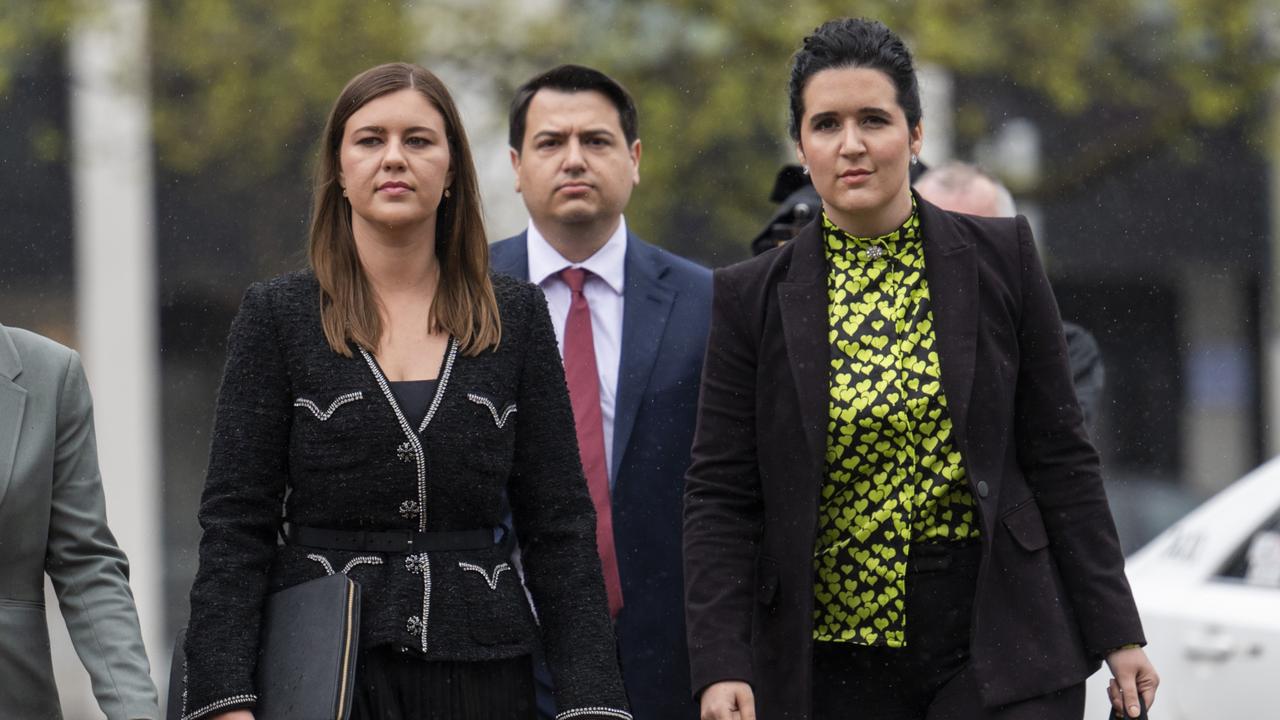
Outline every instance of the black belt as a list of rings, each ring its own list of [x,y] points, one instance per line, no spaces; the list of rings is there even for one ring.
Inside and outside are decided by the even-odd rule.
[[[317,548],[361,552],[398,553],[480,550],[508,543],[510,534],[505,526],[499,526],[502,534],[501,540],[495,540],[495,529],[424,532],[406,530],[394,531],[345,531],[306,527],[286,523],[282,529],[282,535],[289,544]]]

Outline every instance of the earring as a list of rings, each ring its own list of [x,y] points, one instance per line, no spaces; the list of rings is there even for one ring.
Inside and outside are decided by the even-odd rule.
[[[919,163],[919,156],[913,153],[911,157],[910,161],[912,165],[918,165]]]
[[[451,192],[449,188],[445,188],[443,193],[445,198],[450,198],[451,196]]]
[[[810,170],[808,166],[807,165],[803,165],[802,167],[802,171],[804,175],[809,175]]]
[[[342,196],[347,198],[348,194],[347,189],[344,186],[342,189]]]

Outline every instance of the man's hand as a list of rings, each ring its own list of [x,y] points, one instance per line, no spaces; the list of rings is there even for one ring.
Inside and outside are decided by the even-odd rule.
[[[701,697],[701,720],[755,720],[754,695],[750,685],[740,681],[721,681],[711,685],[704,690]]]
[[[1138,718],[1141,712],[1139,695],[1148,709],[1152,707],[1159,682],[1159,678],[1153,666],[1141,648],[1128,648],[1113,651],[1107,655],[1106,661],[1113,676],[1109,683],[1107,692],[1115,711],[1127,717]]]

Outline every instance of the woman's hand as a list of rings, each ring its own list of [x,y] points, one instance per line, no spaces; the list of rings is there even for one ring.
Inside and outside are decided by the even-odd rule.
[[[213,716],[207,720],[254,720],[253,714],[248,710],[238,710]]]
[[[754,699],[753,692],[749,684],[739,681],[721,681],[708,686],[703,692],[701,698],[701,720],[755,720]]]
[[[1105,658],[1113,677],[1109,682],[1107,691],[1114,710],[1128,717],[1136,718],[1140,716],[1141,711],[1138,699],[1140,695],[1147,708],[1152,707],[1159,682],[1159,678],[1153,666],[1142,649],[1134,647],[1112,651]]]

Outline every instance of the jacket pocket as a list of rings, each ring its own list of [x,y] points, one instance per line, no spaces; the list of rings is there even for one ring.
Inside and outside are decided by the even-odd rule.
[[[523,599],[523,590],[517,574],[508,562],[491,563],[457,562],[460,575],[458,588],[466,595],[470,635],[476,642],[487,646],[511,643],[521,639],[521,628],[515,611],[520,610],[514,601]]]
[[[28,610],[44,611],[45,605],[43,600],[31,600],[4,598],[0,598],[0,608],[10,608]]]
[[[368,458],[370,447],[376,445],[372,424],[368,422],[365,410],[368,401],[362,391],[321,393],[296,397],[294,401],[293,445],[291,462],[295,459],[303,469],[319,472],[358,467]]]
[[[1028,499],[1004,515],[1001,519],[1002,523],[1016,541],[1025,551],[1032,552],[1048,547],[1049,541],[1042,516],[1037,505],[1033,499]]]
[[[477,392],[468,392],[466,396],[469,401],[486,409],[495,426],[499,429],[504,429],[511,418],[517,411],[517,406],[515,402],[502,402]]]
[[[363,400],[363,391],[357,391],[342,394],[333,399],[327,406],[323,407],[315,400],[303,397],[295,398],[294,406],[308,410],[318,421],[323,422],[330,420],[339,409],[350,403]]]
[[[362,555],[350,557],[340,564],[342,558],[332,559],[324,553],[313,552],[306,555],[307,559],[319,564],[324,571],[326,575],[342,574],[350,576],[352,569],[362,565],[384,565],[384,559],[377,555]]]

